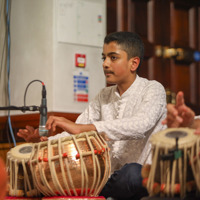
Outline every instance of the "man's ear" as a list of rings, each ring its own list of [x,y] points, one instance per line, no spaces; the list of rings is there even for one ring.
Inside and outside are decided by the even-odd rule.
[[[130,69],[132,72],[136,71],[140,63],[140,58],[138,57],[133,57],[129,60],[130,64]]]

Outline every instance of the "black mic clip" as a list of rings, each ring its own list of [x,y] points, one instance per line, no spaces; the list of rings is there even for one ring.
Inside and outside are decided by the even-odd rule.
[[[39,131],[39,135],[42,136],[47,136],[48,134],[48,130],[46,129],[47,113],[47,106],[46,91],[45,85],[43,85],[42,90],[42,96],[41,105],[39,109],[40,113],[40,118]]]

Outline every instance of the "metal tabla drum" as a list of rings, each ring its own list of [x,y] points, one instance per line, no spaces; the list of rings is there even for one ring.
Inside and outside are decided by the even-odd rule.
[[[37,197],[41,194],[37,189],[33,183],[32,175],[30,169],[28,162],[30,158],[32,150],[32,143],[27,143],[23,144],[20,144],[13,148],[8,151],[6,164],[8,176],[9,190],[8,194],[9,196],[22,197]]]
[[[32,154],[30,160],[30,164],[32,171],[35,184],[42,194],[46,196],[98,196],[98,195],[107,181],[110,174],[110,160],[108,147],[106,143],[102,137],[95,130],[90,132],[86,132],[79,134],[66,137],[62,137],[44,142],[34,144]]]
[[[179,196],[183,197],[187,194],[194,191],[199,190],[198,185],[200,184],[195,176],[194,173],[197,168],[197,162],[193,160],[199,156],[199,148],[196,141],[199,141],[199,136],[195,135],[193,129],[185,128],[170,128],[155,134],[151,136],[150,140],[152,145],[152,165],[144,165],[142,169],[143,184],[147,189],[150,196],[154,196],[160,194],[160,196],[165,196],[170,197]],[[200,175],[199,171],[198,176]]]

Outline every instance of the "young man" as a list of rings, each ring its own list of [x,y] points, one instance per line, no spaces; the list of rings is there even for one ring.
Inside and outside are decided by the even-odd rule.
[[[101,90],[94,100],[90,102],[88,108],[80,115],[75,123],[61,117],[50,116],[47,121],[46,126],[50,131],[54,131],[57,126],[71,134],[78,134],[82,132],[94,130],[105,137],[110,148],[112,172],[115,172],[111,176],[100,195],[107,197],[112,197],[116,199],[138,199],[147,195],[147,191],[142,186],[142,180],[140,172],[143,163],[150,160],[150,145],[148,141],[151,134],[161,130],[165,127],[161,123],[164,119],[166,115],[166,96],[165,91],[162,85],[155,81],[151,81],[139,77],[136,72],[142,61],[144,52],[144,48],[142,40],[137,34],[129,32],[114,32],[105,37],[102,55],[103,63],[103,68],[107,83],[114,85]],[[28,132],[33,132],[33,130],[20,130],[18,135],[25,138],[33,136]]]
[[[176,96],[176,103],[175,105],[171,104],[168,104],[167,107],[167,116],[166,118],[162,123],[167,125],[170,128],[187,127],[191,128],[196,129],[195,133],[198,134],[200,134],[200,121],[199,116],[194,117],[196,116],[195,115],[194,111],[187,106],[186,105],[184,99],[184,95],[182,91],[179,91]]]

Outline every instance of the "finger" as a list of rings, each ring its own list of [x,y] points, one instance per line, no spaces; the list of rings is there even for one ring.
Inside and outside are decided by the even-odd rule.
[[[47,129],[52,131],[55,132],[56,131],[56,127],[58,126],[62,128],[60,125],[61,124],[62,126],[64,122],[65,124],[67,121],[68,120],[62,117],[60,117],[52,116],[50,120],[46,123],[46,127]]]
[[[34,128],[31,126],[27,125],[26,128],[30,133],[33,133],[34,132]]]
[[[183,118],[179,116],[176,116],[175,121],[180,124],[183,122]]]
[[[26,137],[30,134],[29,133],[26,129],[19,129],[18,133],[22,136],[25,137]]]
[[[173,104],[167,104],[167,115],[174,115],[174,116],[178,115],[178,112],[176,108]]]
[[[44,136],[40,138],[41,143],[43,141],[47,141],[49,139],[45,136]]]
[[[47,121],[46,124],[46,129],[50,130],[55,119],[55,117],[54,116],[50,116]]]
[[[175,121],[177,116],[179,115],[175,115],[172,113],[167,113],[167,118],[166,119],[168,122],[173,121]]]
[[[54,133],[56,130],[57,123],[55,121],[52,125],[51,131],[52,130]]]
[[[195,116],[195,114],[193,110],[188,107],[185,106],[185,110],[184,115],[190,117],[190,118],[194,118]]]
[[[184,95],[182,91],[179,91],[176,96],[176,107],[178,107],[184,104],[185,104],[184,99]]]
[[[34,134],[34,137],[40,137],[39,134],[39,129],[35,129],[34,132],[33,136]]]
[[[194,134],[199,135],[200,135],[200,128],[197,128],[194,132]]]
[[[24,133],[28,133],[28,130],[26,129],[19,129],[18,132]]]
[[[17,136],[23,138],[26,142],[27,140],[27,135],[25,135],[23,134],[19,132],[18,131]]]

